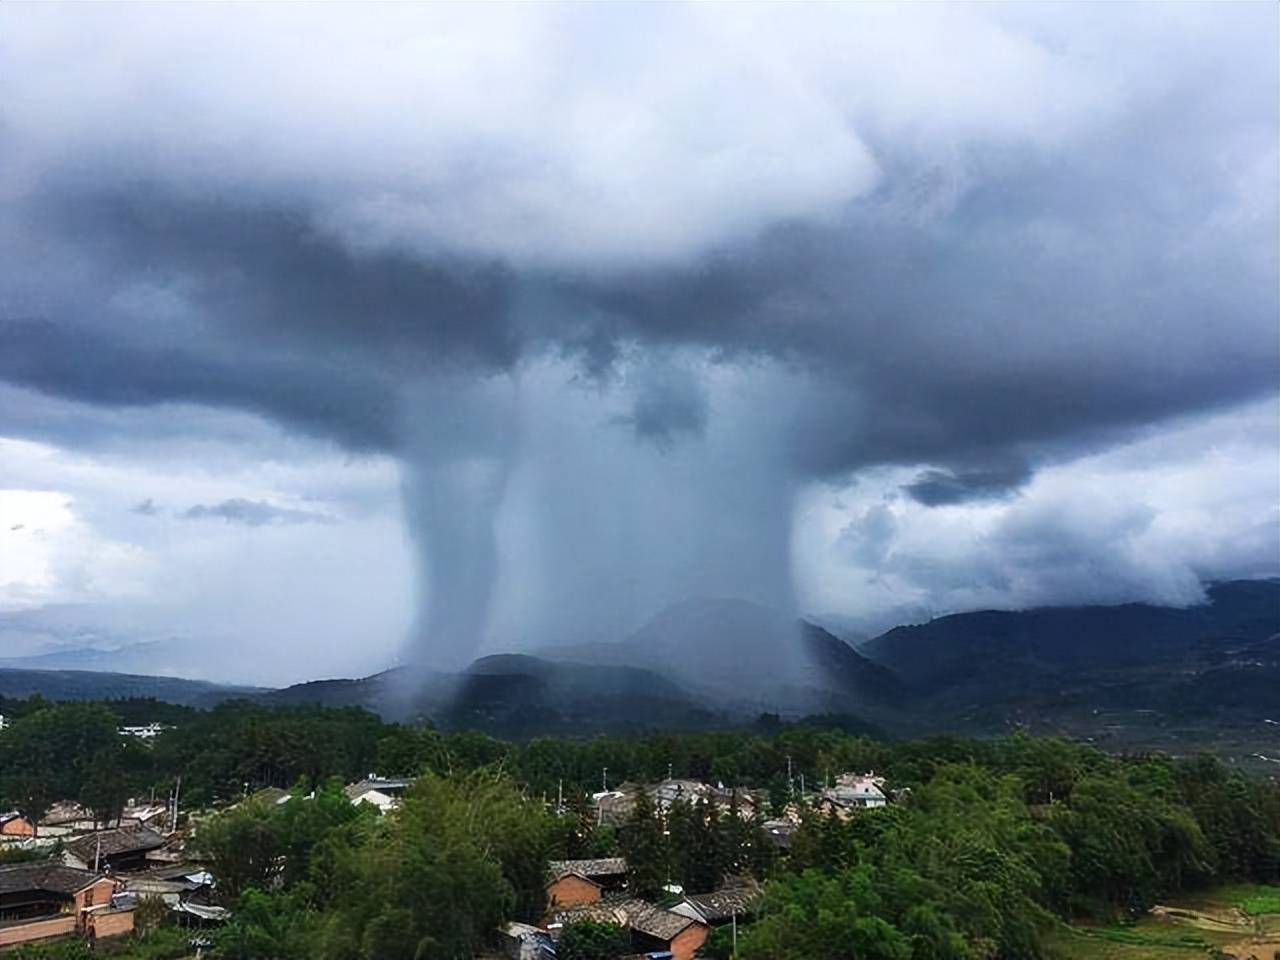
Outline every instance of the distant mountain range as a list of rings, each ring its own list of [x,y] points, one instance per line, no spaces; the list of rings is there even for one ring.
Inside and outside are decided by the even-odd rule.
[[[210,707],[230,698],[256,696],[266,692],[263,688],[229,686],[178,678],[83,670],[46,670],[0,668],[0,696],[22,698],[38,695],[50,700],[67,700],[149,698],[187,706]]]
[[[56,698],[142,695],[203,706],[233,696],[252,696],[265,703],[367,707],[395,720],[425,717],[446,728],[476,728],[508,736],[670,728],[701,728],[741,723],[762,713],[839,715],[853,727],[906,735],[946,731],[982,735],[1020,728],[1090,737],[1121,747],[1185,749],[1199,745],[1246,752],[1275,727],[1261,728],[1265,719],[1280,720],[1280,579],[1220,583],[1208,587],[1209,603],[1183,609],[1141,604],[962,613],[914,626],[901,626],[854,647],[822,628],[743,601],[698,599],[673,605],[625,640],[484,657],[457,674],[400,668],[360,679],[315,681],[269,692],[166,678],[69,671],[0,669],[0,694],[40,693]]]

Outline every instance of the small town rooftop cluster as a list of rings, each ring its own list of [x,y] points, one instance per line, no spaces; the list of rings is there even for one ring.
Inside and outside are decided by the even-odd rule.
[[[177,792],[165,802],[131,802],[107,824],[78,802],[54,802],[36,823],[16,811],[0,814],[0,846],[32,851],[43,859],[0,866],[0,948],[78,936],[92,942],[131,933],[139,898],[158,897],[183,925],[198,929],[225,922],[230,912],[215,899],[217,878],[186,849],[191,822],[179,815]],[[749,878],[728,878],[718,889],[689,892],[670,884],[662,905],[640,898],[629,886],[630,867],[624,857],[559,860],[546,863],[546,912],[539,924],[511,923],[496,933],[498,955],[516,960],[552,960],[558,939],[571,925],[588,920],[618,925],[626,934],[640,959],[691,960],[714,928],[753,916],[761,905],[763,887]],[[681,803],[756,822],[770,842],[785,850],[806,809],[842,820],[889,802],[884,779],[872,773],[846,773],[811,794],[792,789],[785,803],[772,802],[767,792],[670,777],[655,784],[623,783],[590,796],[589,814],[597,824],[625,825],[643,793],[660,818]],[[343,788],[352,805],[369,805],[381,815],[395,815],[411,779],[372,774]],[[273,805],[307,801],[314,795],[267,786],[239,801]],[[560,797],[552,808],[564,816],[571,812]]]

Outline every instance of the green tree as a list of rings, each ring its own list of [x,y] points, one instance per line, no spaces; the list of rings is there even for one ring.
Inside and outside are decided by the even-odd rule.
[[[556,960],[611,960],[630,952],[630,941],[626,930],[618,925],[587,920],[572,924],[565,928],[557,944]]]
[[[620,832],[620,847],[628,862],[629,872],[628,886],[633,894],[643,897],[657,897],[668,878],[667,849],[663,826],[646,791],[641,790],[637,795],[633,811]]]
[[[251,888],[268,889],[283,869],[284,846],[277,824],[273,820],[273,806],[259,799],[250,799],[211,819],[199,827],[191,842],[192,851],[209,860],[219,895],[226,902],[234,901]]]

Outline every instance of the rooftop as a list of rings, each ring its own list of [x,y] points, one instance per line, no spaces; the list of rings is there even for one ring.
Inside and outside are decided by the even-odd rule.
[[[72,895],[100,879],[101,875],[51,862],[37,862],[0,866],[0,895],[35,890],[68,895]]]
[[[711,893],[691,895],[684,897],[707,922],[716,922],[729,919],[736,915],[752,914],[758,909],[763,892],[757,885],[744,885],[722,889]]]
[[[628,870],[627,859],[620,857],[613,858],[566,860],[549,861],[548,866],[549,877],[554,880],[567,875],[578,875],[586,878],[601,877],[613,877],[625,875]]]
[[[164,845],[166,839],[158,833],[146,827],[112,829],[88,834],[67,842],[63,847],[78,859],[90,864],[99,856],[106,857],[129,853],[141,852],[156,849]]]

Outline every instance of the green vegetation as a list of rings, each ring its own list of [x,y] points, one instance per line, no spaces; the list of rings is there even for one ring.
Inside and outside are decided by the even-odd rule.
[[[566,927],[557,945],[557,960],[611,960],[630,951],[630,941],[626,931],[617,925],[592,921],[583,921]]]
[[[1254,916],[1273,914],[1280,914],[1280,888],[1272,887],[1268,888],[1258,888],[1257,892],[1251,894],[1243,898],[1241,902],[1241,909],[1247,914]]]
[[[483,735],[386,724],[362,710],[268,709],[242,702],[168,718],[178,724],[148,747],[116,736],[121,704],[3,703],[15,722],[0,735],[0,795],[34,815],[55,798],[76,797],[106,818],[128,795],[163,794],[180,775],[186,808],[198,808],[192,846],[209,858],[234,919],[212,935],[214,958],[470,958],[501,921],[541,919],[546,859],[624,854],[632,864],[631,892],[655,896],[671,881],[697,892],[713,888],[728,875],[750,874],[766,883],[760,918],[738,929],[742,960],[967,960],[1193,956],[1221,943],[1209,932],[1144,924],[1070,930],[1062,921],[1112,924],[1141,916],[1154,904],[1236,883],[1240,909],[1262,915],[1279,905],[1280,869],[1280,793],[1274,784],[1250,780],[1210,758],[1114,757],[1068,741],[1017,736],[991,742],[944,738],[894,744],[809,725],[763,724],[760,730],[508,743]],[[607,768],[610,785],[673,775],[753,788],[775,813],[797,803],[802,819],[785,856],[767,842],[760,820],[678,802],[663,819],[645,798],[619,827],[599,825],[587,801]],[[785,776],[788,763],[812,785],[841,770],[874,770],[886,776],[897,802],[843,821],[813,812]],[[417,778],[394,817],[349,805],[340,785],[374,771]],[[171,933],[162,926],[130,945],[158,960]],[[291,788],[298,799],[271,805],[249,795],[266,785]],[[574,933],[587,957],[603,933]],[[704,952],[725,956],[725,936],[717,933]],[[557,816],[547,801],[561,789],[567,808]],[[135,703],[127,705],[132,720],[150,719]]]

